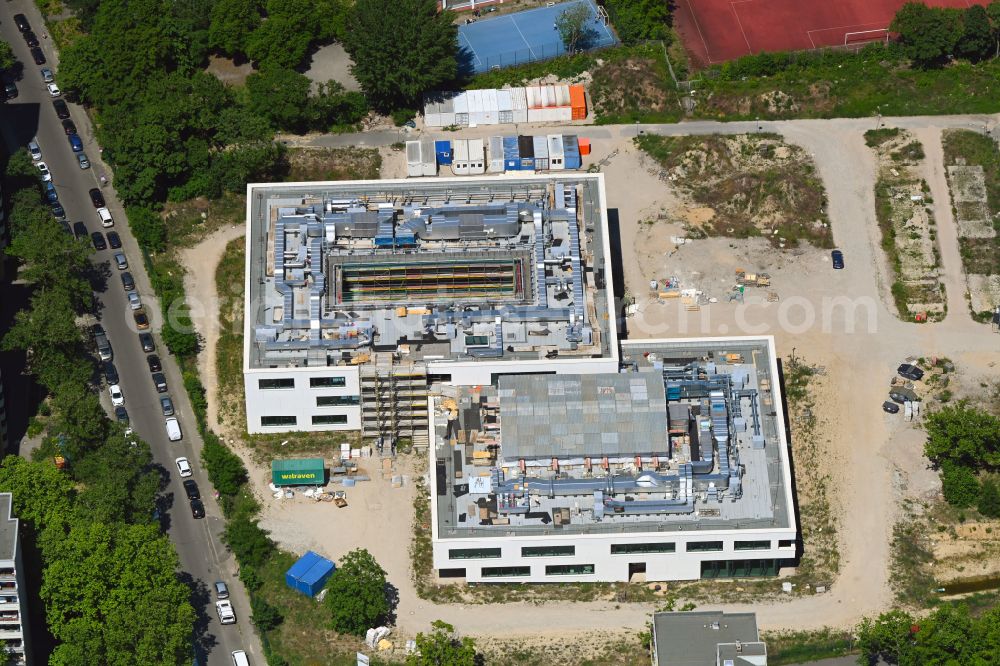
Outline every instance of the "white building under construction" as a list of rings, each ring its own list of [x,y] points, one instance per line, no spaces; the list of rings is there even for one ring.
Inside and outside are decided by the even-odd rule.
[[[775,575],[780,565],[795,558],[797,536],[786,435],[772,337],[622,342],[622,371],[587,375],[501,376],[495,386],[467,387],[436,403],[431,418],[431,490],[434,565],[440,576],[462,578],[469,582],[535,582],[665,580]]]

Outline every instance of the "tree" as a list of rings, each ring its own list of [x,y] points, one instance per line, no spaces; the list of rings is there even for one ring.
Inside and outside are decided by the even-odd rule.
[[[1000,518],[1000,490],[996,481],[990,478],[985,480],[982,484],[977,506],[979,512],[983,515],[992,518]]]
[[[591,25],[592,18],[590,5],[582,3],[577,3],[562,11],[556,20],[555,26],[559,33],[564,46],[570,54],[588,48],[589,44],[593,41],[597,34]]]
[[[899,40],[906,55],[919,67],[929,67],[941,64],[947,56],[952,53],[961,34],[961,25],[960,14],[954,10],[931,8],[919,2],[907,2],[896,14],[890,26],[890,30],[899,34]]]
[[[430,634],[418,633],[415,640],[417,649],[415,653],[408,656],[406,662],[407,666],[475,666],[477,657],[474,640],[466,637],[460,639],[455,635],[453,626],[442,621],[438,620],[432,623],[433,630]]]
[[[295,131],[302,129],[306,118],[308,99],[311,82],[305,75],[292,70],[279,67],[271,67],[262,71],[251,74],[246,79],[246,88],[248,95],[248,108],[255,114],[270,121],[274,128]]]
[[[7,249],[8,254],[19,259],[23,265],[18,277],[32,284],[38,292],[46,293],[48,299],[56,291],[66,298],[75,313],[81,314],[92,306],[92,287],[85,275],[90,269],[90,248],[87,240],[74,238],[63,232],[60,224],[49,215],[46,219],[37,221],[32,227],[19,228]]]
[[[962,26],[962,32],[957,44],[957,50],[959,54],[973,61],[977,61],[987,57],[994,44],[993,31],[985,8],[974,4],[966,9],[963,15]]]
[[[308,113],[310,126],[320,131],[327,131],[332,127],[354,125],[362,120],[367,112],[367,104],[363,94],[355,91],[346,91],[343,86],[338,82],[331,80],[324,84],[320,84],[317,93],[309,98]]]
[[[302,64],[313,42],[320,32],[321,16],[309,0],[267,0],[266,5],[267,20],[246,39],[246,55],[262,69],[274,67],[292,69]]]
[[[447,11],[439,12],[436,0],[357,0],[347,22],[344,44],[354,63],[352,70],[371,104],[381,110],[415,105],[425,91],[433,91],[451,82],[457,74],[457,28],[454,24],[454,15]]]
[[[30,526],[36,533],[40,532],[58,516],[66,516],[71,513],[75,496],[74,484],[66,474],[57,469],[50,461],[31,462],[14,454],[4,457],[0,466],[0,492],[9,492],[12,496],[13,513],[24,523]]]
[[[161,336],[165,344],[171,353],[181,357],[194,356],[200,347],[197,335],[192,331],[189,316],[177,316],[177,325],[168,321],[161,330]]]
[[[242,566],[247,566],[258,568],[263,565],[274,550],[274,544],[270,539],[268,533],[260,527],[251,517],[241,514],[230,519],[223,534],[223,539]]]
[[[386,594],[386,573],[366,549],[355,549],[344,556],[339,567],[330,578],[327,585],[327,594],[325,602],[331,615],[332,627],[336,632],[363,635],[367,629],[378,625],[388,615],[390,608]]]
[[[257,0],[218,0],[212,8],[209,32],[209,43],[211,47],[229,56],[245,55],[249,36],[261,26],[261,2]]]
[[[0,41],[0,71],[9,70],[16,64],[17,60],[10,44],[4,41]]]
[[[83,347],[81,331],[75,324],[76,312],[67,294],[56,289],[51,292],[37,292],[33,295],[29,309],[17,312],[14,323],[3,338],[3,348],[10,350],[24,350],[29,354],[28,367],[39,382],[51,390],[65,381],[73,381],[84,387],[89,380],[93,369],[88,352]]]
[[[155,211],[147,207],[130,207],[126,212],[130,228],[140,247],[150,254],[161,252],[165,249],[167,234],[166,226],[160,215]]]
[[[994,57],[1000,57],[1000,0],[995,0],[986,6],[986,12],[991,25],[991,35],[993,39],[995,48],[994,53]]]
[[[204,438],[204,445],[202,451],[202,459],[206,467],[211,482],[221,495],[232,496],[239,492],[240,487],[247,479],[247,471],[240,458],[226,447],[214,433],[207,432]]]
[[[942,491],[945,499],[949,504],[958,508],[966,508],[975,504],[980,495],[980,486],[974,473],[968,468],[949,461],[942,465],[941,470]]]
[[[1000,419],[983,411],[970,406],[967,402],[963,401],[953,405],[949,405],[929,415],[925,427],[928,436],[924,449],[925,454],[935,465],[941,465],[947,460],[974,470],[982,468],[995,468],[1000,466]]]
[[[253,595],[251,598],[252,620],[259,631],[264,632],[271,631],[277,627],[282,623],[284,618],[278,608],[267,602],[262,595]]]
[[[629,44],[644,40],[661,40],[669,38],[670,20],[670,9],[667,0],[605,0],[604,4],[609,14],[612,23],[619,37],[624,43]]]
[[[914,623],[914,617],[898,609],[881,614],[878,618],[864,618],[856,630],[858,647],[861,651],[864,658],[873,663],[880,658],[884,658],[895,663],[902,663],[902,659],[911,648],[911,628]]]

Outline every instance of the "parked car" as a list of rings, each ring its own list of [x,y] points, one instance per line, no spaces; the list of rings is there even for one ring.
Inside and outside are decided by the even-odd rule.
[[[88,231],[86,225],[82,222],[75,222],[73,225],[73,234],[76,239],[87,237]]]
[[[109,244],[112,249],[118,249],[122,247],[122,245],[119,234],[114,231],[109,231],[107,234],[107,239]]]
[[[54,83],[54,76],[52,70],[46,67],[40,69],[40,74],[44,83]]]
[[[64,131],[65,135],[78,134],[77,128],[74,123],[71,119],[67,118],[62,120],[62,124]]]
[[[158,372],[162,370],[162,366],[159,357],[155,354],[151,354],[146,357],[146,361],[149,368],[150,372]]]
[[[54,185],[51,181],[50,179],[44,183],[44,188],[45,194],[47,201],[51,204],[57,203],[59,200],[58,193]]]
[[[36,139],[31,140],[28,144],[29,153],[33,161],[38,161],[42,159],[42,153],[36,137]]]
[[[106,203],[102,193],[99,188],[91,188],[88,192],[92,204],[95,209],[105,207]]]
[[[168,396],[160,396],[161,411],[165,417],[173,416],[175,411],[171,398]]]
[[[127,296],[130,308],[130,309],[134,310],[138,310],[142,308],[142,305],[140,297],[138,293],[134,291],[130,291]]]
[[[843,269],[845,265],[844,262],[844,256],[841,250],[834,250],[831,252],[832,264],[834,269]]]
[[[13,99],[18,97],[18,90],[14,82],[8,82],[4,84],[4,99]]]
[[[231,603],[229,600],[220,600],[215,603],[220,621],[223,625],[236,623],[237,619]]]
[[[84,149],[83,143],[77,134],[71,134],[67,136],[71,148],[74,153],[78,152],[82,152]]]
[[[148,317],[144,311],[139,310],[133,312],[133,317],[135,325],[138,330],[148,330],[150,327],[150,323]]]
[[[923,378],[924,372],[918,367],[911,364],[904,363],[897,368],[897,372],[900,376],[913,381],[918,381]]]
[[[88,157],[85,153],[78,153],[76,156],[80,169],[86,169],[90,168],[91,164]]]
[[[126,425],[130,424],[130,419],[125,407],[120,406],[115,408],[115,416],[117,421]]]
[[[104,237],[102,233],[97,231],[91,233],[91,239],[95,250],[100,251],[107,249],[107,245]]]
[[[64,208],[57,202],[50,204],[50,209],[53,215],[57,220],[61,220],[65,219],[66,215]]]
[[[175,459],[175,464],[181,477],[188,477],[192,476],[192,470],[189,462],[186,457],[180,457]]]
[[[898,405],[894,402],[890,401],[886,401],[882,403],[882,407],[883,411],[892,414],[898,413],[900,409]]]
[[[200,499],[200,492],[196,482],[192,479],[185,479],[182,484],[185,490],[188,500],[196,500]]]
[[[106,207],[102,207],[97,209],[97,213],[103,227],[107,228],[113,226],[114,222],[113,218],[110,212]]]
[[[147,333],[139,333],[139,342],[141,347],[144,352],[152,352],[156,349],[154,340],[151,334]]]
[[[135,285],[133,277],[130,272],[126,271],[126,272],[121,273],[121,279],[123,284],[123,288],[127,291],[131,291],[135,289]]]
[[[114,255],[114,260],[118,269],[119,270],[123,271],[129,268],[128,262],[126,257],[123,253],[119,252]]]
[[[160,372],[156,372],[151,375],[151,378],[158,393],[164,393],[168,392],[168,386],[164,374]]]
[[[21,33],[29,32],[31,31],[31,27],[25,15],[21,13],[13,15],[13,19],[16,26]]]
[[[190,502],[190,507],[192,514],[193,518],[198,519],[204,518],[205,514],[205,510],[203,502],[200,500],[194,500]],[[235,622],[235,618],[232,622],[228,622],[230,624]],[[227,622],[222,623],[227,625]]]
[[[46,59],[43,52],[40,48],[36,46],[30,49],[30,53],[36,65],[42,65],[46,64]]]
[[[165,419],[165,428],[169,441],[178,441],[182,439],[182,432],[178,421],[176,417],[169,417]]]
[[[112,362],[104,362],[102,365],[102,369],[104,377],[108,384],[110,385],[119,383],[119,376],[115,367]]]
[[[53,100],[52,105],[56,113],[58,118],[63,120],[70,118],[70,114],[67,103],[61,99]]]
[[[49,94],[53,98],[61,96],[61,91],[55,83],[47,83],[46,87]]]
[[[46,163],[41,161],[36,163],[36,167],[38,170],[41,178],[43,182],[49,182],[53,179],[50,171]]]
[[[32,30],[24,31],[22,35],[25,42],[29,48],[34,48],[39,47],[40,42],[39,41],[36,34]]]
[[[214,584],[217,599],[221,600],[228,599],[230,595],[227,584],[221,581],[216,581]]]
[[[120,385],[114,384],[109,387],[109,392],[112,404],[114,407],[123,406],[125,401]]]

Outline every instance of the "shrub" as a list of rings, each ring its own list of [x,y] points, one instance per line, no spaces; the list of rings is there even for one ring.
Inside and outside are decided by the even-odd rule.
[[[980,496],[980,486],[974,474],[969,468],[952,463],[947,463],[942,466],[941,473],[942,491],[947,502],[954,507],[963,508],[971,507]]]

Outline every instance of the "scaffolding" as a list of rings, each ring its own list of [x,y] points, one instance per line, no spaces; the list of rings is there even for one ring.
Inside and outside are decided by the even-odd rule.
[[[520,300],[524,297],[523,260],[506,258],[469,261],[409,261],[405,263],[378,262],[341,264],[335,270],[336,288],[335,293],[339,303],[363,303],[374,302],[397,303],[423,303],[430,300],[489,299]]]
[[[384,361],[371,366],[363,366],[361,376],[362,410],[362,433],[364,437],[372,438],[383,436],[408,437],[415,442],[426,441],[428,424],[428,386],[426,368],[416,365],[393,365]]]

